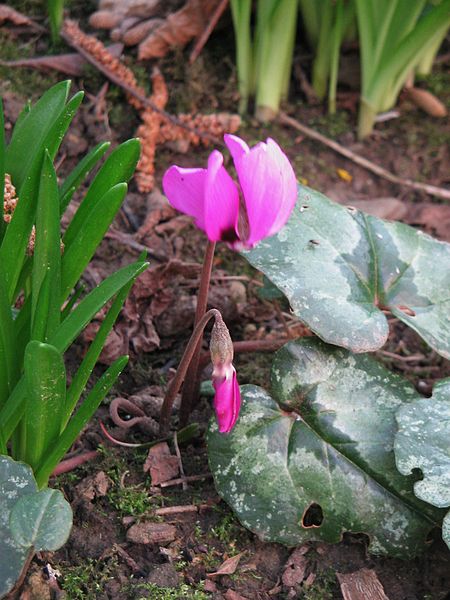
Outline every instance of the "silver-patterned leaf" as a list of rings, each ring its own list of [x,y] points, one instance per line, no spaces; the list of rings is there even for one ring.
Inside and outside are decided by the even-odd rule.
[[[0,576],[0,598],[11,590],[20,574],[29,552],[29,548],[25,548],[19,545],[12,535],[9,525],[10,513],[15,503],[23,496],[37,491],[31,468],[23,463],[17,462],[6,456],[0,456]]]
[[[22,497],[15,503],[10,515],[10,526],[13,536],[17,543],[26,548],[33,546],[36,551],[47,550],[53,551],[61,547],[68,540],[72,524],[72,509],[60,491],[48,488]]]
[[[450,507],[450,377],[436,384],[431,398],[417,400],[410,404],[399,408],[396,416],[399,428],[395,438],[395,454],[397,466],[400,472],[406,475],[410,474],[414,469],[418,469],[422,472],[423,478],[414,484],[414,491],[417,497],[424,501],[441,508]],[[450,511],[444,519],[443,528],[443,537],[450,548]]]
[[[401,476],[396,469],[393,448],[395,429],[395,411],[403,404],[419,398],[413,387],[367,356],[355,356],[345,350],[329,347],[316,339],[305,339],[287,345],[277,353],[273,371],[273,394],[278,403],[264,389],[254,386],[242,386],[243,404],[241,416],[230,435],[219,434],[215,422],[211,423],[208,438],[208,449],[210,464],[219,493],[232,507],[244,525],[264,539],[292,546],[309,540],[340,541],[344,532],[366,532],[371,539],[371,552],[399,556],[411,556],[423,549],[428,531],[442,519],[441,512],[415,498],[413,491],[414,478]]]
[[[358,353],[373,351],[384,345],[388,334],[388,324],[382,309],[387,309],[413,329],[432,347],[445,357],[450,358],[450,245],[436,240],[404,224],[386,222],[353,209],[338,205],[319,193],[303,186],[299,186],[298,203],[288,223],[277,235],[262,241],[252,250],[243,254],[249,262],[262,272],[286,295],[295,313],[313,331],[326,342],[344,347]]]

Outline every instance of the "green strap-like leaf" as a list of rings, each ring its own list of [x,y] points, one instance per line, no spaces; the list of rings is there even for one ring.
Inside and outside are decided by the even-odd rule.
[[[60,314],[61,260],[60,231],[59,198],[56,174],[47,151],[44,158],[39,190],[36,219],[36,227],[32,279],[32,339],[43,341],[55,332],[59,324]],[[39,306],[39,313],[35,313],[44,279],[49,290],[46,301]]]
[[[53,346],[36,341],[32,341],[26,346],[24,361],[24,371],[26,382],[27,401],[24,419],[25,447],[25,454],[22,459],[36,469],[45,455],[59,436],[60,432],[66,394],[66,375],[64,361],[60,352]]]
[[[2,272],[0,270],[0,410],[3,406],[16,383],[19,372],[20,364],[17,349],[17,340],[14,334],[14,326],[11,308],[8,298]]]
[[[17,544],[27,549],[33,547],[35,551],[55,551],[67,542],[72,524],[72,509],[60,490],[45,489],[38,492],[24,495],[16,502],[11,511],[10,518],[10,524],[11,532]]]
[[[54,127],[64,108],[70,87],[70,81],[63,81],[50,88],[36,103],[31,109],[20,121],[16,122],[6,156],[6,171],[10,174],[21,198],[21,189],[38,155],[43,153],[44,149],[49,147],[47,138],[49,130]]]
[[[35,216],[40,176],[44,154],[47,149],[51,159],[53,160],[66,131],[83,97],[81,92],[77,94],[64,106],[68,90],[68,81],[55,86],[44,95],[14,129],[12,140],[6,151],[6,171],[12,174],[12,181],[18,189],[19,201],[15,209],[13,217],[7,228],[0,250],[0,260],[8,288],[9,297],[12,303],[24,261],[25,253]],[[49,104],[48,108],[42,101],[47,98]],[[16,169],[20,164],[20,170]]]
[[[388,325],[383,310],[387,309],[417,332],[428,344],[445,357],[450,357],[450,322],[448,318],[450,307],[450,245],[436,240],[404,224],[387,222],[335,203],[316,191],[299,185],[298,203],[288,223],[277,235],[262,241],[252,250],[244,254],[251,264],[260,270],[286,295],[296,315],[324,341],[359,352],[374,351],[384,345],[388,335]]]
[[[125,142],[115,149],[107,159],[97,174],[80,206],[75,214],[66,231],[64,237],[64,242],[67,248],[71,245],[86,225],[91,215],[96,209],[98,203],[110,189],[118,184],[127,182],[131,177],[134,172],[140,153],[140,144],[138,139],[132,139]]]
[[[399,408],[396,416],[399,430],[395,437],[395,454],[397,466],[401,473],[408,475],[415,469],[421,469],[423,478],[414,484],[414,491],[417,497],[424,501],[441,508],[450,507],[450,377],[436,384],[431,398],[417,400],[410,404]],[[450,511],[445,518],[443,529],[443,537],[450,549]]]
[[[40,487],[46,485],[49,477],[57,465],[77,438],[85,425],[92,417],[100,404],[116,381],[122,371],[125,367],[128,361],[128,356],[124,356],[117,359],[105,372],[99,379],[78,410],[69,422],[58,440],[50,449],[36,473],[36,480]]]
[[[136,277],[148,267],[148,262],[138,261],[135,263],[124,267],[112,275],[93,290],[84,298],[67,318],[60,325],[57,332],[47,342],[56,347],[59,352],[64,353],[99,310],[132,279]],[[23,415],[25,409],[26,387],[24,378],[22,378],[15,387],[0,413],[0,427],[5,440],[9,439]]]
[[[87,175],[110,147],[110,142],[101,142],[90,151],[76,166],[67,177],[61,186],[59,191],[60,197],[60,205],[61,215],[65,211],[74,193]]]
[[[415,498],[413,491],[414,477],[401,477],[396,468],[393,451],[396,409],[418,397],[413,387],[366,356],[356,356],[342,349],[330,348],[316,339],[304,339],[296,343],[290,343],[277,353],[273,369],[274,396],[282,406],[297,409],[293,412],[284,411],[267,392],[255,386],[243,386],[243,409],[235,427],[229,435],[220,434],[214,422],[207,437],[210,464],[219,493],[231,506],[243,523],[263,539],[293,546],[312,539],[338,543],[345,531],[368,533],[371,552],[396,556],[411,556],[423,550],[428,532],[440,519],[440,512]]]
[[[120,183],[108,190],[98,201],[87,216],[85,223],[71,243],[66,245],[62,261],[61,289],[60,304],[64,302],[78,281],[81,275],[94,254],[98,246],[115,217],[122,203],[127,191],[127,183]]]
[[[133,278],[129,283],[122,288],[117,295],[111,307],[102,322],[98,330],[94,339],[84,357],[82,362],[73,378],[69,389],[67,393],[66,405],[64,411],[62,427],[64,428],[69,420],[72,413],[84,390],[103,348],[107,338],[119,314],[131,288],[134,282]]]
[[[5,180],[5,145],[4,124],[4,120],[3,103],[0,97],[0,189],[3,195],[4,186]],[[0,202],[0,244],[1,244],[3,237],[6,225],[4,221],[4,209],[3,202]]]

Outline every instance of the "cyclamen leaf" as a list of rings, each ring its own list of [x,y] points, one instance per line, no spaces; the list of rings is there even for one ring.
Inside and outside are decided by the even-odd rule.
[[[436,240],[404,224],[387,222],[332,202],[320,193],[299,185],[298,204],[286,226],[275,236],[261,242],[252,250],[243,254],[251,264],[261,271],[286,295],[296,315],[323,340],[359,353],[377,350],[384,345],[388,335],[388,322],[382,310],[388,309],[398,318],[417,332],[432,348],[445,357],[450,358],[450,322],[448,317],[450,308],[450,245]]]
[[[24,463],[18,462],[6,456],[0,456],[0,558],[0,597],[3,598],[14,586],[34,545],[34,550],[56,550],[66,541],[72,524],[72,512],[70,506],[64,498],[61,492],[53,490],[46,490],[39,492],[30,467]]]
[[[397,471],[394,458],[395,410],[419,397],[413,387],[367,356],[355,356],[345,350],[328,347],[317,339],[304,339],[296,343],[290,343],[277,353],[273,369],[273,399],[264,389],[254,386],[242,386],[243,405],[238,423],[229,435],[219,435],[215,422],[210,425],[208,440],[209,459],[218,492],[232,507],[243,524],[266,540],[293,546],[309,540],[321,540],[332,543],[340,541],[344,532],[364,532],[370,537],[370,549],[373,553],[404,557],[414,555],[423,550],[428,531],[441,520],[441,513],[415,498],[413,492],[414,477],[402,477]],[[297,409],[289,414],[279,404]]]
[[[15,503],[10,516],[10,527],[15,540],[19,545],[28,548],[32,547],[37,551],[47,550],[52,551],[56,550],[66,542],[70,533],[72,522],[72,510],[60,490],[47,489],[23,496]]]
[[[397,467],[402,474],[408,475],[415,469],[421,469],[424,478],[414,484],[414,491],[417,497],[424,501],[441,508],[450,507],[450,377],[436,384],[431,398],[417,400],[409,405],[400,407],[396,415],[399,430],[395,437],[395,454]],[[444,520],[443,529],[443,537],[450,549],[450,510]]]

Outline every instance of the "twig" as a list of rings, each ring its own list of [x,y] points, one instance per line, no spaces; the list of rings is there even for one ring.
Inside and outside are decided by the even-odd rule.
[[[390,358],[403,362],[414,362],[420,360],[422,360],[426,357],[422,354],[418,354],[407,356],[403,356],[392,352],[381,350],[380,349],[379,353],[384,356]]]
[[[63,30],[61,30],[60,36],[91,64],[99,71],[105,75],[112,82],[126,91],[130,95],[137,99],[142,105],[155,111],[165,120],[196,135],[202,139],[207,139],[217,145],[223,146],[222,142],[215,137],[205,132],[202,132],[185,124],[174,116],[159,107],[145,96],[124,81],[99,61],[83,48]]]
[[[190,482],[199,481],[212,478],[212,473],[204,473],[206,474],[199,475],[187,476],[182,478],[178,478],[163,482],[160,485],[161,488],[169,487],[179,485],[184,483],[182,482]]]
[[[164,254],[156,254],[151,248],[136,241],[133,235],[117,230],[111,227],[105,235],[106,238],[115,240],[122,244],[139,253],[144,251],[153,259],[160,262],[165,262],[167,258]]]
[[[221,1],[216,8],[213,13],[208,24],[202,33],[199,37],[190,55],[189,60],[190,64],[194,63],[200,54],[203,48],[226,8],[229,0],[221,0]]]
[[[405,179],[397,176],[387,170],[344,147],[338,143],[326,137],[314,130],[304,125],[297,120],[289,116],[285,112],[280,112],[278,119],[280,123],[294,128],[301,132],[310,138],[320,142],[345,157],[357,164],[383,178],[395,184],[421,191],[434,196],[445,199],[450,200],[450,190],[424,183],[414,181],[410,179]]]
[[[158,516],[163,516],[183,513],[190,512],[198,512],[199,508],[197,505],[185,505],[181,506],[172,506],[160,508],[155,510],[154,514]],[[209,505],[201,505],[203,508]]]
[[[178,444],[177,436],[177,432],[175,431],[173,436],[173,440],[175,452],[178,460],[179,470],[181,475],[183,479],[185,478],[185,474],[180,451]],[[182,484],[183,491],[187,491],[188,486],[185,480],[184,480]]]
[[[98,457],[99,453],[96,451],[91,451],[83,454],[80,454],[71,458],[64,460],[57,465],[52,473],[52,476],[57,476],[71,471],[75,469],[86,462],[88,462]]]

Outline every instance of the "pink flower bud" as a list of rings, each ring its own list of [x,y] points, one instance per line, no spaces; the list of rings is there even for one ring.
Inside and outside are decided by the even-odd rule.
[[[220,315],[215,321],[211,335],[210,349],[213,366],[213,371],[212,375],[213,383],[216,393],[214,399],[214,406],[216,413],[220,433],[226,433],[230,432],[237,420],[239,414],[241,403],[240,391],[235,369],[232,364],[233,356],[233,344],[228,330]]]
[[[241,397],[235,369],[231,363],[222,371],[220,376],[213,374],[213,385],[215,389],[214,406],[220,433],[229,433],[234,426],[238,418],[241,404]]]

